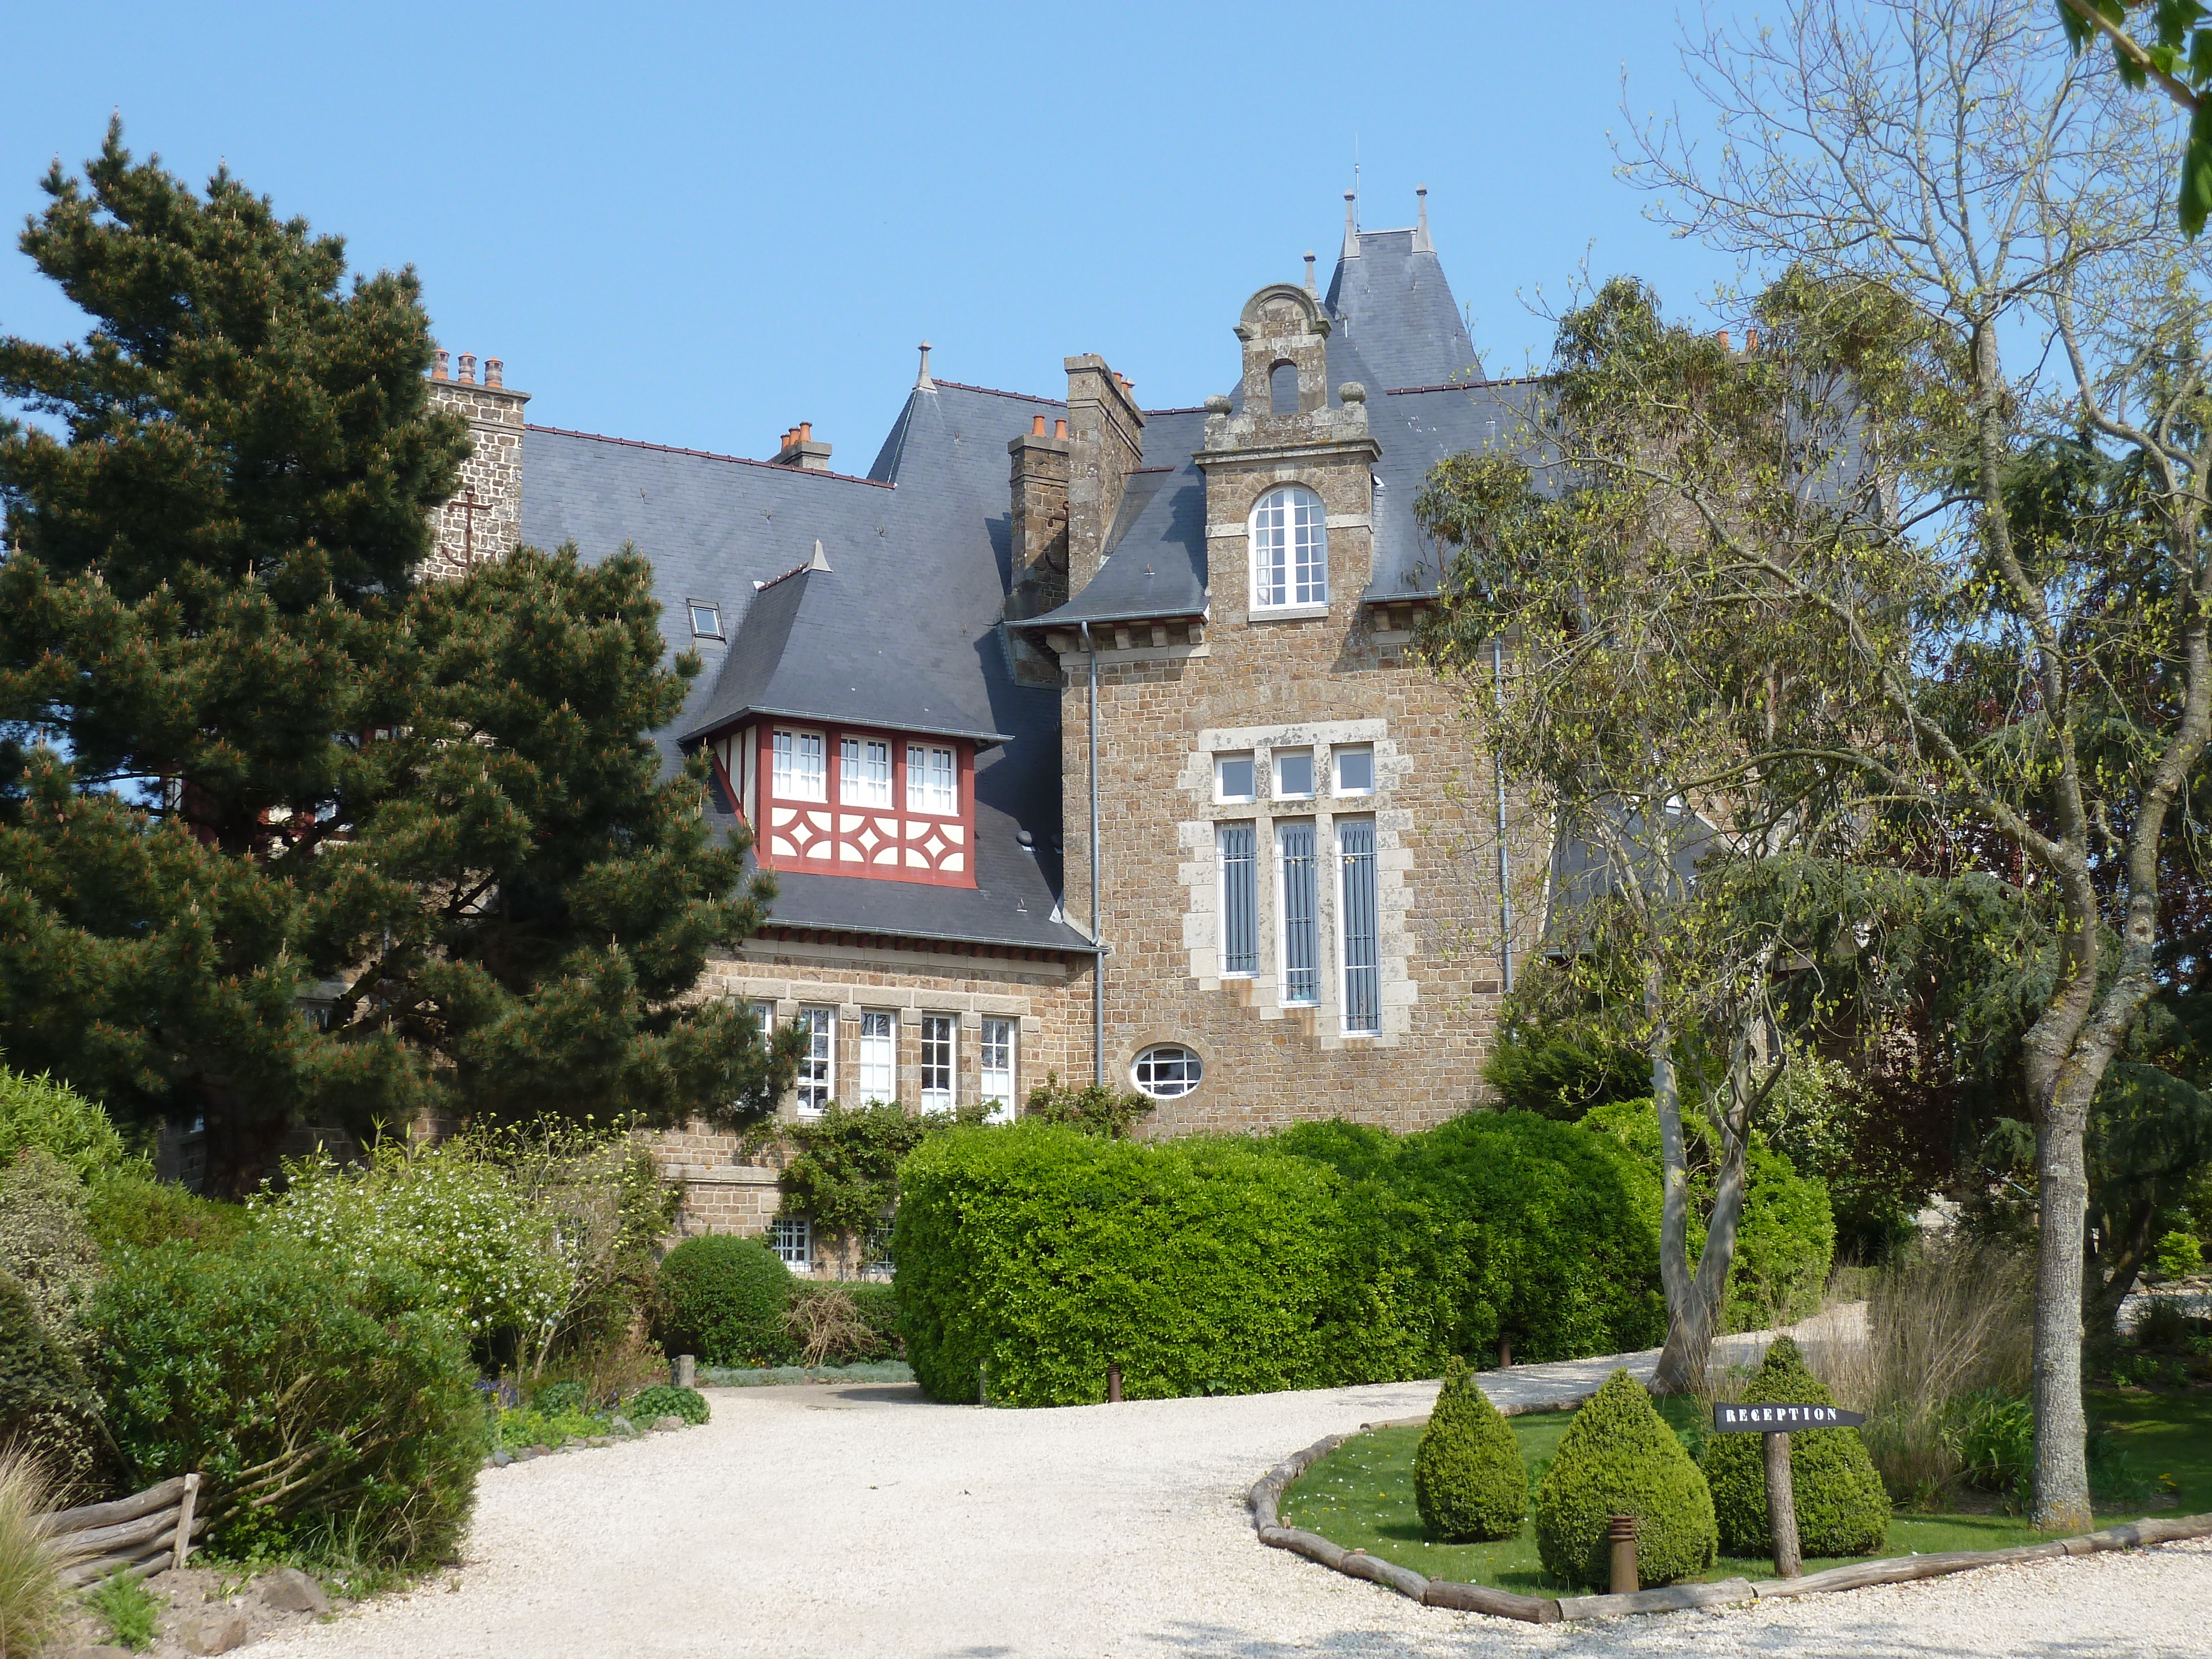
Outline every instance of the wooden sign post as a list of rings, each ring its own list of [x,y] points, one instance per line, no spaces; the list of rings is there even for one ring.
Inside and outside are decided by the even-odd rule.
[[[1764,1466],[1768,1516],[1777,1576],[1787,1579],[1802,1576],[1802,1555],[1794,1500],[1790,1441],[1791,1430],[1863,1425],[1864,1415],[1822,1405],[1743,1402],[1714,1406],[1714,1430],[1719,1432],[1759,1433],[1764,1436]]]

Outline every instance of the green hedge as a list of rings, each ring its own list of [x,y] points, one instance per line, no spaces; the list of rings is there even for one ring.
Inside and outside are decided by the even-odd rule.
[[[1238,1140],[1188,1138],[1158,1144],[1103,1139],[1052,1125],[1020,1122],[1008,1127],[956,1129],[930,1139],[902,1166],[895,1239],[902,1328],[918,1381],[933,1399],[1033,1406],[1103,1401],[1109,1359],[1118,1360],[1129,1398],[1310,1388],[1342,1380],[1334,1350],[1345,1315],[1341,1181],[1320,1165]]]
[[[660,1338],[667,1352],[693,1352],[702,1363],[720,1365],[774,1364],[789,1350],[790,1338],[784,1321],[794,1292],[794,1278],[781,1260],[759,1239],[708,1234],[685,1240],[669,1252],[658,1267],[658,1292],[662,1312]]]
[[[1102,1400],[1109,1359],[1118,1360],[1131,1398],[1322,1387],[1437,1375],[1449,1353],[1490,1358],[1504,1333],[1520,1359],[1541,1360],[1645,1347],[1664,1335],[1655,1235],[1638,1160],[1614,1139],[1521,1112],[1476,1113],[1407,1138],[1339,1122],[1310,1125],[1268,1139],[1193,1137],[1163,1142],[1106,1142],[1035,1123],[934,1136],[903,1165],[896,1248],[902,1330],[918,1378],[933,1397],[1032,1406]]]

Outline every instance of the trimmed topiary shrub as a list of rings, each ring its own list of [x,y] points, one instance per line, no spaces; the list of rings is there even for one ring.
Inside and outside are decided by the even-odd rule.
[[[1644,1587],[1668,1584],[1705,1570],[1714,1560],[1717,1538],[1713,1502],[1705,1478],[1638,1382],[1618,1369],[1574,1417],[1536,1492],[1533,1511],[1540,1557],[1547,1571],[1570,1582],[1603,1589],[1609,1582],[1608,1520],[1615,1513],[1637,1516],[1638,1574]]]
[[[1190,1137],[1159,1143],[1103,1139],[1063,1127],[1021,1121],[1006,1127],[952,1129],[927,1139],[903,1164],[894,1245],[902,1327],[918,1381],[933,1399],[1029,1406],[1089,1403],[1104,1399],[1109,1360],[1119,1361],[1127,1396],[1150,1398],[1306,1388],[1364,1379],[1339,1372],[1346,1329],[1374,1321],[1369,1291],[1346,1271],[1341,1182],[1330,1170],[1245,1139]]]
[[[35,1453],[63,1505],[96,1499],[115,1486],[123,1474],[123,1462],[103,1420],[100,1403],[79,1361],[42,1322],[23,1285],[10,1274],[0,1271],[0,1449],[10,1447]]]
[[[1450,1363],[1416,1454],[1413,1468],[1415,1499],[1429,1539],[1452,1543],[1507,1539],[1518,1534],[1528,1510],[1528,1480],[1517,1441],[1506,1420],[1485,1395],[1462,1360],[1455,1358]]]
[[[1841,1427],[1793,1431],[1790,1437],[1790,1474],[1802,1551],[1806,1557],[1840,1557],[1872,1553],[1885,1541],[1892,1511],[1888,1496],[1856,1428]],[[1759,1556],[1771,1552],[1762,1435],[1717,1432],[1708,1437],[1698,1462],[1710,1487],[1723,1547],[1732,1555]],[[1796,1342],[1785,1335],[1774,1340],[1742,1397],[1781,1404],[1834,1404],[1832,1395],[1807,1367]]]
[[[488,1429],[466,1340],[431,1284],[397,1268],[343,1269],[307,1246],[258,1231],[229,1250],[196,1249],[181,1243],[119,1254],[89,1309],[109,1425],[142,1486],[196,1469],[203,1474],[212,1548],[236,1558],[345,1551],[373,1563],[441,1559],[458,1543],[471,1512]]]
[[[706,1364],[741,1366],[781,1363],[792,1344],[784,1320],[796,1289],[792,1273],[774,1252],[758,1240],[708,1234],[685,1240],[670,1251],[659,1266],[658,1280],[664,1346],[669,1352],[691,1352]]]
[[[647,1427],[662,1415],[676,1415],[692,1425],[705,1424],[709,1419],[709,1407],[703,1395],[695,1389],[659,1383],[641,1390],[623,1404],[623,1413],[637,1428]]]

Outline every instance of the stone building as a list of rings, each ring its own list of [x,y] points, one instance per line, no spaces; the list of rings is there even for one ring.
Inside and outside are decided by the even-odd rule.
[[[670,650],[698,649],[708,666],[662,749],[712,757],[715,819],[747,826],[781,889],[769,926],[710,971],[702,989],[809,1029],[813,1046],[785,1112],[882,1098],[926,1112],[980,1101],[1008,1115],[1046,1075],[1138,1088],[1160,1103],[1147,1133],[1261,1127],[1333,1115],[1409,1129],[1469,1106],[1509,969],[1503,797],[1449,690],[1409,659],[1413,618],[1434,597],[1438,568],[1411,511],[1425,472],[1443,456],[1511,440],[1525,385],[1486,380],[1420,216],[1412,229],[1361,231],[1348,196],[1343,246],[1325,295],[1313,273],[1223,306],[1224,392],[1196,409],[1144,410],[1130,381],[1094,354],[1066,358],[1064,397],[998,392],[933,378],[927,345],[904,407],[866,475],[841,472],[805,422],[757,461],[527,424],[495,359],[433,382],[478,437],[463,492],[444,512],[434,568],[449,571],[520,541],[603,557],[629,542],[653,560]],[[686,1180],[686,1228],[761,1231],[776,1212],[774,1171],[744,1164],[731,1137],[702,1132],[662,1137],[665,1160]],[[813,1260],[802,1217],[773,1229],[787,1261]]]

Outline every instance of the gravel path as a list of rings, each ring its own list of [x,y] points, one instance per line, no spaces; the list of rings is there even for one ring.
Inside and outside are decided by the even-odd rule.
[[[416,1590],[249,1650],[257,1659],[487,1659],[771,1655],[784,1659],[1029,1659],[1029,1656],[1353,1659],[1499,1654],[2010,1655],[2202,1659],[2212,1604],[2212,1541],[2012,1568],[1738,1610],[1540,1628],[1424,1607],[1255,1541],[1242,1495],[1280,1456],[1326,1434],[1428,1409],[1434,1384],[1407,1385],[1027,1412],[929,1405],[910,1384],[714,1389],[714,1420],[703,1428],[485,1472],[467,1564]],[[1484,1381],[1499,1400],[1534,1401],[1588,1390],[1615,1361],[1526,1367]]]

